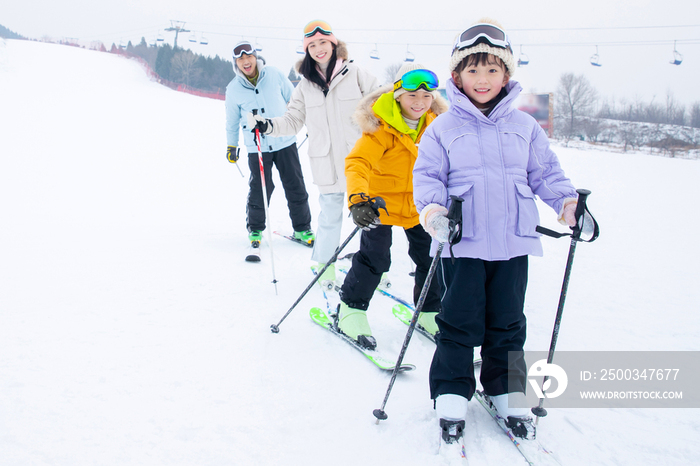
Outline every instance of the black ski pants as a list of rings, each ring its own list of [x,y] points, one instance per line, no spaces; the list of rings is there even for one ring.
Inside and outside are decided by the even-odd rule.
[[[351,307],[356,309],[367,310],[373,294],[381,279],[383,273],[389,271],[391,263],[390,249],[392,244],[392,227],[388,225],[379,225],[375,228],[361,232],[360,250],[353,255],[352,265],[343,283],[340,293],[341,300]],[[419,223],[415,227],[404,229],[409,245],[408,255],[416,265],[415,280],[413,295],[414,303],[417,303],[432,261],[430,254],[431,238]],[[440,302],[440,288],[435,276],[431,283],[423,308],[423,312],[439,312],[441,307]]]
[[[277,167],[287,201],[290,217],[294,231],[305,231],[311,228],[311,215],[308,200],[308,195],[305,185],[296,144],[287,147],[277,151],[262,153],[265,176],[265,180],[268,199],[270,201],[275,187],[272,178],[272,168],[273,164]],[[248,231],[256,230],[261,231],[265,229],[265,212],[260,173],[258,152],[248,153],[248,162],[250,170],[249,191],[246,210]]]
[[[522,353],[517,357],[512,357],[509,365],[509,351],[522,352],[526,336],[526,319],[524,313],[524,304],[528,271],[528,256],[521,256],[505,261],[489,261],[467,258],[457,258],[454,262],[449,258],[443,258],[438,269],[438,276],[445,291],[442,302],[442,311],[436,319],[439,329],[436,339],[436,349],[431,366],[429,380],[432,400],[443,394],[457,394],[469,399],[473,396],[476,386],[473,361],[475,347],[481,346],[482,363],[480,381],[486,393],[492,396],[525,390],[526,368]]]

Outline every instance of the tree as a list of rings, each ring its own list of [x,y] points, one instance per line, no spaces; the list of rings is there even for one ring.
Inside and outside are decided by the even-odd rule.
[[[560,76],[559,83],[556,94],[557,112],[558,116],[566,121],[566,125],[563,133],[569,138],[581,133],[580,122],[581,118],[589,115],[591,111],[595,106],[598,96],[597,92],[584,75],[575,75],[572,73],[565,73]]]
[[[700,102],[695,101],[692,105],[690,109],[690,113],[689,117],[690,121],[689,123],[691,127],[700,128]]]
[[[202,72],[201,68],[197,66],[198,58],[193,52],[189,50],[178,51],[173,58],[171,62],[171,68],[170,72],[172,81],[181,82],[188,86],[192,85],[195,80],[198,79]]]
[[[395,80],[395,76],[403,65],[404,64],[399,62],[397,63],[389,64],[385,69],[385,84],[393,84]]]

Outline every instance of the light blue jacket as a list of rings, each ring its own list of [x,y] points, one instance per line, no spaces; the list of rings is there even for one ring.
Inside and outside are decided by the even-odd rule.
[[[461,242],[453,247],[454,256],[496,261],[526,255],[542,256],[539,235],[535,230],[540,220],[535,200],[535,195],[559,213],[565,199],[578,197],[574,187],[565,175],[554,152],[550,148],[547,136],[534,118],[512,106],[522,88],[516,81],[510,81],[506,87],[508,94],[496,106],[487,118],[449,79],[447,91],[451,104],[450,110],[436,118],[423,135],[413,173],[414,199],[419,213],[428,204],[435,203],[449,208],[449,194],[463,197],[463,232]],[[445,246],[442,257],[449,257],[450,250]],[[436,247],[433,240],[433,255]]]
[[[234,146],[239,146],[239,126],[243,133],[244,142],[248,153],[257,153],[257,145],[253,134],[248,127],[246,115],[254,109],[257,109],[259,114],[267,118],[272,118],[284,115],[294,87],[287,77],[277,68],[270,66],[266,66],[264,60],[257,58],[257,67],[259,75],[256,87],[242,74],[234,62],[233,66],[237,76],[227,85],[225,97],[227,145]],[[274,152],[287,147],[296,142],[296,136],[271,137],[261,134],[261,148],[263,152]]]

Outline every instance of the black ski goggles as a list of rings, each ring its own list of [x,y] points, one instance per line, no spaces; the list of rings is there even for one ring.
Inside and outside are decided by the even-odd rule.
[[[494,25],[486,23],[480,23],[470,27],[460,34],[455,42],[452,54],[456,52],[480,43],[485,42],[493,46],[509,50],[512,53],[510,42],[505,32],[500,28]]]
[[[253,46],[249,43],[245,42],[238,45],[233,49],[233,58],[236,59],[240,58],[243,54],[252,55],[254,54],[254,50]]]

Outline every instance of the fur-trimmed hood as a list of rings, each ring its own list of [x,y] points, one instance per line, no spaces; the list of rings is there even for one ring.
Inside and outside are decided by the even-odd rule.
[[[337,59],[348,60],[348,51],[346,43],[338,39],[338,43],[336,47],[336,55]],[[295,67],[295,71],[300,74],[300,68],[303,61],[303,58],[296,62]]]
[[[389,84],[381,87],[363,98],[358,105],[353,115],[353,119],[364,133],[375,133],[382,125],[382,121],[375,113],[372,107],[381,95],[389,92],[393,92],[393,85]],[[447,112],[449,108],[449,103],[440,94],[436,92],[436,97],[431,105],[430,110],[437,115]]]

